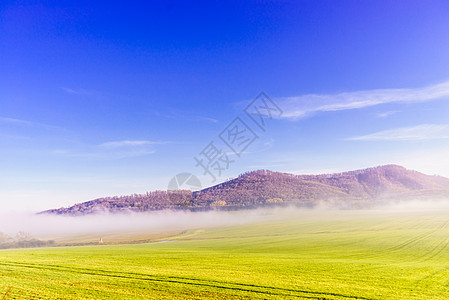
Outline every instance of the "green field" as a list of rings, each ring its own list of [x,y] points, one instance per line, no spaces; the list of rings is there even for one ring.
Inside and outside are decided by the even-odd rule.
[[[8,250],[0,251],[0,299],[189,299],[208,298],[231,299],[270,299],[289,298],[312,299],[449,299],[449,211],[402,213],[378,213],[362,211],[329,211],[325,212],[304,212],[286,217],[282,220],[227,227],[190,230],[181,234],[155,238],[151,243],[47,248],[42,249]]]

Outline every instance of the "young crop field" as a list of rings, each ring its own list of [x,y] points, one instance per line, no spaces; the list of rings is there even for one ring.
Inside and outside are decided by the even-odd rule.
[[[148,243],[132,244],[59,247],[0,251],[0,299],[195,299],[204,298],[227,299],[443,299],[449,298],[449,212],[380,213],[361,211],[328,211],[324,212],[305,212],[276,221],[261,223],[215,228],[201,228],[159,238]]]

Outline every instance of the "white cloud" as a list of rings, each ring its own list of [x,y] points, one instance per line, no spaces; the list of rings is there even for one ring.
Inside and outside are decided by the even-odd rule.
[[[400,111],[388,111],[384,112],[376,114],[376,117],[381,118],[386,118],[399,112]]]
[[[4,123],[13,125],[17,126],[28,127],[32,127],[49,130],[60,130],[67,131],[66,129],[58,126],[50,125],[31,121],[7,117],[0,117],[0,123]]]
[[[61,149],[56,149],[52,151],[52,154],[65,157],[83,158],[104,159],[117,159],[141,156],[157,153],[153,146],[158,145],[167,144],[171,142],[163,141],[135,140],[124,140],[122,141],[116,141],[108,142],[93,146],[91,145],[85,145],[84,149],[75,150]]]
[[[449,125],[424,124],[420,125],[411,127],[405,127],[387,130],[382,131],[366,135],[348,138],[344,140],[361,141],[420,141],[440,139],[449,139]]]
[[[135,147],[149,145],[156,145],[167,144],[171,142],[165,141],[159,141],[139,140],[124,140],[122,141],[115,141],[103,143],[99,145],[99,147],[106,148],[112,148],[131,147]]]
[[[152,154],[156,153],[156,150],[146,149],[141,149],[137,150],[133,149],[129,149],[120,151],[100,151],[96,150],[84,151],[85,152],[79,151],[78,152],[74,151],[61,149],[58,149],[51,151],[52,154],[64,157],[79,158],[104,159],[118,159],[134,157],[143,156]]]
[[[67,93],[75,95],[93,95],[96,93],[93,91],[91,91],[83,89],[75,89],[71,88],[61,87],[61,89]]]
[[[199,121],[206,121],[214,123],[218,123],[219,121],[220,120],[211,117],[199,115],[193,112],[187,111],[182,111],[174,109],[170,109],[170,111],[168,112],[162,113],[158,111],[154,111],[153,113],[158,116],[165,118],[172,119],[190,121],[198,122]]]
[[[0,117],[0,122],[5,123],[13,124],[18,125],[31,126],[36,124],[36,123],[24,120],[12,118],[6,117]]]
[[[449,100],[449,80],[438,84],[421,88],[407,89],[385,89],[365,90],[352,92],[348,92],[336,94],[314,94],[291,97],[277,98],[276,100],[285,111],[281,117],[293,120],[305,117],[316,112],[325,112],[346,110],[363,108],[388,103],[401,103],[422,102],[435,100],[447,97]]]

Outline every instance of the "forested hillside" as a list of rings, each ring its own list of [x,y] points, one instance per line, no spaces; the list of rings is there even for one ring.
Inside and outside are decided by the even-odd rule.
[[[313,207],[321,204],[347,208],[356,208],[369,206],[380,202],[417,199],[431,199],[449,197],[449,179],[439,176],[430,176],[395,165],[387,165],[373,168],[333,174],[313,175],[296,175],[265,170],[254,171],[245,173],[236,178],[206,189],[195,192],[185,190],[175,191],[156,191],[143,194],[136,194],[125,196],[101,198],[82,203],[76,204],[72,207],[48,210],[42,213],[80,215],[98,212],[135,211],[140,212],[167,209],[206,210],[215,208],[226,209],[253,208],[262,206],[291,205],[306,207]]]

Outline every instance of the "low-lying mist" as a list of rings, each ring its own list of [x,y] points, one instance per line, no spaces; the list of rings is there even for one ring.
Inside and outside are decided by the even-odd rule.
[[[403,214],[409,214],[432,211],[449,213],[449,199],[435,201],[407,201],[384,204],[369,209],[338,209],[323,204],[311,209],[292,207],[278,207],[233,211],[224,211],[216,210],[203,212],[175,211],[166,210],[138,213],[130,212],[122,213],[96,214],[81,216],[69,216],[18,212],[10,213],[0,213],[0,232],[12,236],[22,231],[31,234],[34,238],[48,239],[86,235],[100,236],[104,234],[119,233],[135,233],[139,232],[152,233],[158,233],[203,228],[228,226],[275,221],[292,221],[328,219],[330,217],[364,217],[368,215]]]
[[[139,232],[154,233],[202,228],[237,225],[272,220],[287,212],[279,212],[286,209],[259,209],[257,210],[235,211],[231,212],[227,211],[209,211],[205,212],[173,211],[166,210],[162,211],[144,212],[139,213],[129,212],[124,213],[96,214],[81,216],[68,216],[44,214],[26,213],[16,213],[0,214],[0,231],[11,236],[23,231],[30,234],[34,237],[41,238],[49,238],[80,235],[98,235],[117,232]]]

